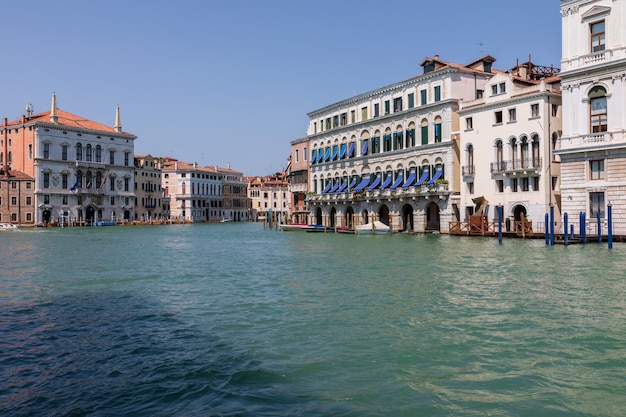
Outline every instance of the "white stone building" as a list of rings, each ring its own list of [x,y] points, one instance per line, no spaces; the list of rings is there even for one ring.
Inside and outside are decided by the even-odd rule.
[[[607,208],[611,204],[614,220],[614,233],[626,236],[626,0],[561,0],[562,26],[562,50],[561,73],[563,97],[563,134],[555,152],[561,163],[562,210],[577,225],[579,213],[585,213],[588,220],[588,233],[596,234],[596,214],[601,214],[603,233],[606,233]]]
[[[34,210],[35,224],[61,223],[66,224],[91,224],[95,221],[122,221],[134,218],[134,171],[133,160],[135,135],[122,131],[119,106],[116,111],[115,125],[111,127],[92,121],[57,108],[54,94],[50,111],[34,114],[29,106],[27,113],[19,120],[4,123],[2,127],[3,139],[3,166],[24,172],[35,179]]]
[[[330,226],[353,226],[378,220],[391,225],[394,230],[408,230],[422,232],[429,230],[447,232],[450,221],[459,218],[459,118],[458,113],[460,100],[473,100],[483,94],[487,82],[494,74],[491,69],[494,58],[486,56],[468,65],[459,65],[443,61],[436,55],[421,62],[423,73],[415,77],[338,102],[309,113],[308,137],[310,142],[311,163],[308,201],[314,223]]]
[[[503,206],[503,220],[512,232],[523,218],[533,222],[533,231],[544,231],[545,215],[552,203],[558,215],[560,203],[558,186],[559,166],[552,161],[552,148],[558,139],[561,128],[561,103],[560,80],[555,75],[559,69],[538,66],[528,62],[505,72],[499,72],[488,81],[482,98],[471,101],[464,101],[461,111],[461,168],[462,182],[460,191],[462,212],[461,221],[467,222],[482,198],[488,202],[485,213],[492,222],[497,220],[496,206]]]

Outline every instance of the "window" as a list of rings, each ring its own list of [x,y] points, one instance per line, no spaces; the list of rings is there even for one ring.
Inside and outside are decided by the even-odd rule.
[[[50,195],[45,195],[43,196],[44,198],[44,204],[50,204]]]
[[[401,97],[399,98],[395,98],[394,101],[394,112],[399,112],[403,110],[402,105],[402,99]]]
[[[355,123],[356,119],[355,118],[355,110],[351,110],[351,111],[350,115],[351,123]]]
[[[605,212],[604,211],[604,192],[589,192],[590,210],[592,217],[597,217],[598,213],[600,214],[600,217],[604,217]]]
[[[345,126],[347,123],[347,113],[342,113],[340,119],[340,124],[341,126]]]
[[[44,172],[43,175],[43,188],[49,188],[50,186],[50,182],[49,184],[50,178],[50,174],[46,172]]]
[[[67,189],[68,187],[68,174],[62,174],[62,187],[63,189]]]
[[[532,104],[531,107],[531,117],[539,117],[539,104]]]
[[[467,185],[467,190],[468,194],[474,194],[474,182],[468,182]]]
[[[32,197],[28,196],[27,198],[26,196],[26,205],[28,206],[32,205]]]
[[[422,144],[423,145],[429,144],[428,143],[428,123],[426,119],[425,118],[422,122],[421,128]]]
[[[589,94],[590,104],[590,120],[591,132],[594,133],[606,132],[608,130],[607,109],[607,105],[606,90],[602,87],[597,86],[597,87],[592,88]]]
[[[415,105],[414,97],[414,93],[409,93],[408,96],[408,108],[413,108]]]
[[[375,103],[374,106],[374,112],[373,117],[379,117],[380,115],[379,103]]]
[[[368,119],[368,116],[367,107],[363,107],[361,110],[361,120],[364,121]]]
[[[49,159],[50,155],[49,156],[50,150],[50,144],[48,143],[44,143],[44,147],[43,151],[44,155],[43,154],[44,159]],[[29,144],[29,159],[32,159],[32,146],[33,145]]]
[[[492,85],[492,95],[496,95],[498,92],[498,86],[496,85]]]
[[[434,101],[436,102],[441,101],[441,86],[435,86],[434,89]]]
[[[591,33],[591,38],[590,36],[591,44],[591,52],[593,53],[605,50],[605,21],[594,23],[590,25]]]
[[[484,94],[484,90],[480,89],[477,89],[476,92],[476,99],[482,99]]]
[[[540,179],[539,177],[533,177],[533,191],[540,191],[539,187]]]
[[[89,143],[86,147],[85,153],[85,157],[86,161],[92,161],[92,147]]]
[[[336,115],[334,116],[333,117],[333,128],[335,128],[339,126],[339,117],[340,116]]]
[[[503,120],[502,119],[502,111],[496,111],[495,113],[494,111],[495,120],[495,124],[501,124]]]
[[[524,177],[522,178],[521,179],[521,189],[526,192],[529,191],[529,179],[528,177]]]
[[[426,105],[427,103],[427,92],[424,88],[424,90],[420,90],[420,104],[422,105]]]
[[[110,150],[109,153],[109,164],[114,165],[115,163],[115,152],[114,150]]]
[[[124,191],[129,191],[130,187],[129,186],[129,178],[125,178],[124,181]]]
[[[76,159],[77,161],[81,161],[82,159],[82,145],[81,143],[77,143],[76,148]]]
[[[66,161],[68,158],[68,146],[66,145],[62,145],[62,160]]]
[[[504,181],[502,180],[496,180],[496,188],[499,193],[505,192],[504,191]]]
[[[465,119],[466,125],[466,130],[472,130],[473,128],[473,121],[472,117],[468,117]]]
[[[511,180],[511,184],[512,192],[518,192],[518,180],[519,179],[515,178]]]
[[[605,178],[604,171],[604,160],[592,160],[589,162],[590,166],[590,179],[593,180],[601,180]]]
[[[435,118],[435,121],[434,128],[435,132],[434,139],[435,143],[440,143],[442,140],[442,120],[439,116]]]
[[[500,89],[500,93],[505,93],[506,91],[506,83],[500,83],[499,86]]]
[[[114,178],[110,178],[110,191],[115,191],[115,189]],[[183,194],[185,194],[184,192],[184,188],[183,190]]]
[[[11,204],[14,206],[18,205],[17,204],[17,197],[13,196],[12,198],[11,196]]]
[[[553,117],[557,117],[558,115],[558,110],[559,106],[555,104],[552,104],[552,109],[551,113]]]
[[[509,120],[509,122],[515,122],[516,120],[516,109],[514,108],[508,110]]]
[[[66,195],[65,194],[62,198],[62,204],[67,205],[68,203],[68,196]]]
[[[129,152],[125,152],[124,155],[124,166],[129,166],[130,153]]]
[[[325,127],[327,130],[331,128],[331,119],[330,117],[326,119],[326,125]]]
[[[388,100],[387,99],[384,103],[384,107],[385,115],[389,114],[390,112],[390,101]]]
[[[297,148],[295,151],[295,158],[294,158],[296,163],[299,162],[299,151]]]

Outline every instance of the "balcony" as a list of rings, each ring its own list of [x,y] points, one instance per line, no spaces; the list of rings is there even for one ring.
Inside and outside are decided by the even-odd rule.
[[[81,160],[77,160],[76,162],[75,160],[75,166],[78,168],[100,169],[104,169],[106,168],[106,164],[102,162],[98,162]]]
[[[472,182],[475,175],[475,166],[473,165],[468,165],[466,166],[462,166],[462,168],[461,168],[463,180],[467,182],[467,181]]]
[[[542,160],[540,157],[535,159],[518,159],[491,163],[491,171],[492,175],[499,175],[504,176],[511,175],[515,175],[519,173],[526,175],[539,175],[542,168]]]
[[[559,153],[564,150],[582,148],[597,148],[614,144],[622,144],[626,142],[626,131],[609,132],[589,133],[568,137],[564,137],[560,139],[556,152]]]

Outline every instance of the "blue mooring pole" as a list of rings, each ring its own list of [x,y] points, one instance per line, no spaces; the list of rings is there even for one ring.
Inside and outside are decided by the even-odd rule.
[[[503,208],[502,206],[498,206],[497,208],[498,218],[498,240],[499,244],[502,244],[502,212]]]
[[[570,227],[570,238],[573,239],[574,237],[574,224],[571,224]]]
[[[602,239],[601,228],[601,221],[600,212],[598,209],[597,216],[597,231],[598,243],[601,243]]]
[[[585,212],[581,212],[582,220],[581,228],[581,232],[583,237],[583,245],[586,244],[586,214]]]
[[[608,248],[611,249],[613,245],[612,226],[612,205],[608,204],[607,208],[608,222],[608,231],[607,229],[608,237]]]
[[[555,242],[554,227],[554,207],[551,203],[550,208],[550,242],[551,246],[554,246]]]
[[[568,214],[566,213],[564,213],[564,227],[563,231],[564,245],[567,246],[568,242]]]
[[[545,213],[545,244],[548,245],[549,245],[549,214],[547,213]]]

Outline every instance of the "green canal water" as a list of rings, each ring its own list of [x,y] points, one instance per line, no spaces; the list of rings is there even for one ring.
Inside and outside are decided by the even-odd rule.
[[[626,245],[617,242],[610,251],[605,244],[546,247],[543,240],[504,239],[502,246],[493,238],[428,235],[363,236],[266,231],[261,224],[216,224],[19,230],[0,234],[0,415],[17,416],[622,416],[626,409]]]

